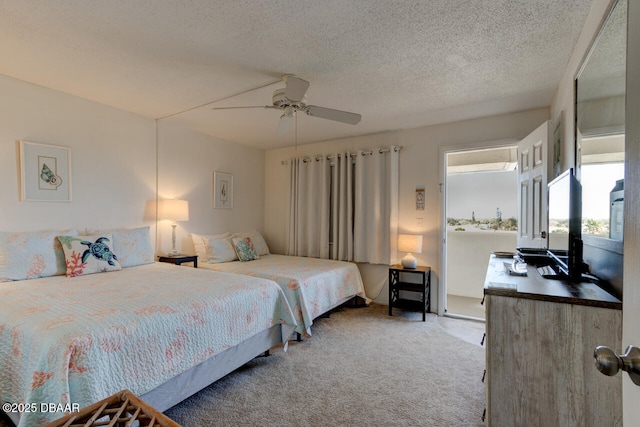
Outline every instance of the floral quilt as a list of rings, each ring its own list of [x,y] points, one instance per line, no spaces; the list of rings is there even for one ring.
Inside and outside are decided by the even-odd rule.
[[[141,395],[208,358],[229,348],[276,324],[283,324],[283,339],[287,339],[297,324],[282,290],[271,281],[160,263],[153,263],[110,272],[70,278],[64,276],[0,283],[0,401],[21,404],[20,426],[40,425],[64,415],[50,409],[64,407],[81,408],[125,389]]]
[[[356,264],[348,262],[313,258],[270,254],[261,256],[256,260],[245,262],[238,261],[222,263],[200,263],[199,267],[215,270],[270,279],[278,283],[284,292],[295,315],[298,326],[296,331],[306,335],[310,335],[310,328],[315,318],[333,308],[350,297],[359,296],[367,300],[364,290],[362,279]]]

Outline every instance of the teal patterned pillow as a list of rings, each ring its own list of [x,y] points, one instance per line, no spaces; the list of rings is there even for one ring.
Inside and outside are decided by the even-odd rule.
[[[249,261],[259,259],[259,256],[257,252],[253,243],[249,237],[245,237],[243,238],[233,238],[232,241],[237,255],[240,261]]]
[[[258,255],[268,255],[270,252],[266,242],[261,234],[256,230],[250,230],[252,231],[239,232],[233,233],[232,237],[245,238],[247,237],[250,238],[255,248]]]

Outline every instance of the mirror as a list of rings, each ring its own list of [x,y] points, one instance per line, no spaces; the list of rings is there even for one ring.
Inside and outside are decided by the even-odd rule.
[[[591,49],[576,79],[576,163],[577,175],[582,185],[582,233],[586,243],[605,245],[611,247],[619,246],[620,254],[622,250],[622,206],[624,202],[625,93],[627,5],[626,0],[619,0],[613,7]],[[590,236],[599,238],[594,243]]]

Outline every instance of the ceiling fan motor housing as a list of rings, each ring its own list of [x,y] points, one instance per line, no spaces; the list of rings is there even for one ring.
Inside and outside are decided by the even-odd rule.
[[[293,110],[294,112],[300,110],[305,110],[307,98],[304,95],[300,101],[293,101],[285,96],[285,88],[281,89],[275,90],[272,97],[273,105],[278,108],[282,110],[289,111]]]

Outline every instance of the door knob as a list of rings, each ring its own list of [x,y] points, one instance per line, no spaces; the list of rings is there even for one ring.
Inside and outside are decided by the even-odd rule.
[[[610,376],[616,375],[619,370],[627,371],[634,384],[640,386],[640,348],[633,346],[627,347],[625,355],[618,355],[612,350],[605,346],[598,346],[594,351],[595,364],[599,371],[604,374]]]

